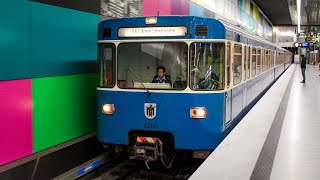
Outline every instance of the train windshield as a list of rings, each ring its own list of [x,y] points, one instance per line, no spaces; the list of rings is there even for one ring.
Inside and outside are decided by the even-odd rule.
[[[121,43],[118,47],[118,84],[119,88],[130,88],[141,89],[145,88],[150,89],[185,89],[187,86],[187,67],[188,45],[183,42],[158,42],[154,43]]]
[[[198,43],[192,43],[190,47],[190,75],[191,73],[190,82],[190,88],[194,90],[220,90],[224,89],[225,65],[225,43],[196,42]]]

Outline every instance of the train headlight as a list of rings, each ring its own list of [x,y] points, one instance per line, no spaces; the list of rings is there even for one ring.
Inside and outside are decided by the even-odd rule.
[[[106,114],[113,114],[115,110],[114,104],[103,104],[102,107],[102,112]]]
[[[207,115],[206,108],[202,107],[193,107],[195,108],[190,108],[190,117],[193,118],[206,118],[206,113]]]
[[[146,24],[157,24],[157,17],[147,17],[145,21]]]

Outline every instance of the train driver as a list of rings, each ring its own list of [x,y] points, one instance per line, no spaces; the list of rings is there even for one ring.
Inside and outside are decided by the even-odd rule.
[[[152,81],[152,83],[171,83],[169,84],[173,83],[171,81],[171,77],[168,75],[166,75],[166,69],[165,67],[160,65],[160,66],[157,67],[157,75],[155,76],[154,77]]]

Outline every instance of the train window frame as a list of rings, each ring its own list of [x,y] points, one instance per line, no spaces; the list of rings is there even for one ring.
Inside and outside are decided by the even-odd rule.
[[[276,51],[272,50],[271,63],[271,68],[274,68],[275,66],[275,55]]]
[[[248,65],[247,69],[248,67],[248,73],[246,78],[248,81],[251,77],[251,70],[252,56],[252,47],[250,44],[248,47],[248,55],[247,53],[248,58],[248,62],[247,67]]]
[[[260,64],[261,69],[260,73],[261,75],[264,71],[265,73],[264,65],[265,67],[265,49],[263,48],[261,48],[261,66]]]
[[[233,48],[232,45],[231,41],[227,41],[229,42],[226,42],[226,52],[225,73],[225,79],[226,83],[224,84],[226,84],[225,89],[227,89],[231,88],[231,62],[232,64],[231,60],[232,58],[231,56]]]
[[[261,69],[262,54],[262,48],[260,47],[255,48],[257,49],[256,54],[256,76],[260,75],[262,73],[261,71],[262,67]]]
[[[272,52],[273,51],[269,50],[269,55],[268,66],[268,70],[272,69],[271,68],[271,56]]]
[[[250,49],[252,49],[251,54],[251,66],[250,73],[251,71],[250,76],[252,78],[254,78],[256,76],[257,76],[256,70],[257,66],[257,57],[256,55],[257,51],[257,47],[254,46]],[[255,61],[253,62],[253,57]],[[254,63],[254,65],[252,64]]]
[[[188,84],[189,88],[193,91],[208,91],[213,92],[222,91],[226,89],[226,83],[227,85],[226,78],[226,73],[225,69],[226,65],[227,55],[226,48],[227,50],[227,40],[210,40],[203,39],[199,40],[193,40],[189,42],[189,65],[188,67],[190,68],[188,72],[189,72],[188,81],[189,79]],[[192,51],[191,48],[194,43],[205,43],[218,44],[216,43],[224,44],[224,56],[222,64],[223,69],[222,76],[222,80],[223,80],[222,84],[221,89],[197,89],[192,87],[191,80],[192,76],[191,74],[191,70],[192,64],[191,66],[192,60],[192,54],[191,56]],[[221,83],[220,80],[219,82]]]
[[[277,62],[277,66],[281,64],[281,53],[282,52],[278,51]]]
[[[233,57],[232,56],[233,60],[231,64],[232,64],[232,85],[235,86],[242,83],[243,81],[243,70],[242,72],[243,64],[243,53],[244,55],[243,51],[244,47],[242,43],[233,43],[233,55],[232,53]],[[241,63],[239,67],[240,67],[240,72],[235,73],[235,57],[241,56],[240,57],[240,63]],[[235,78],[236,74],[237,74],[239,73],[240,80],[236,82],[235,80],[234,82]],[[236,48],[240,48],[240,50],[238,51],[236,51]]]
[[[99,76],[99,83],[98,87],[107,88],[114,88],[116,84],[116,78],[117,80],[116,73],[116,62],[117,56],[116,54],[117,48],[116,44],[112,43],[113,42],[109,42],[107,43],[98,43],[98,56]],[[101,57],[105,57],[101,54],[105,52],[100,50],[106,47],[106,46],[110,46],[112,49],[112,55],[111,59],[112,67],[112,72],[111,76],[112,80],[112,84],[110,86],[106,85],[105,84],[105,80],[107,79],[106,75],[107,73],[103,70],[105,70],[105,66],[103,63],[103,58]]]
[[[269,69],[270,59],[270,50],[268,49],[266,49],[266,71],[270,70]]]
[[[189,46],[188,42],[184,41],[185,40],[177,41],[179,40],[173,41],[165,41],[167,40],[161,41],[162,40],[154,41],[148,41],[144,40],[142,41],[127,41],[119,42],[117,45],[116,55],[117,61],[116,60],[117,72],[117,76],[116,83],[118,88],[126,90],[145,90],[143,89],[152,90],[173,91],[182,91],[186,90],[189,86],[188,87],[189,82],[188,81],[189,77],[189,73],[187,72],[189,68]],[[173,88],[173,85],[172,88],[148,88],[140,87],[142,88],[126,87],[121,87],[118,76],[119,78],[119,46],[121,46],[123,44],[135,44],[138,43],[148,43],[152,44],[157,43],[181,43],[186,45],[187,54],[186,61],[186,86],[182,88]]]
[[[243,50],[244,54],[243,57],[244,61],[243,59],[243,64],[242,68],[243,66],[243,70],[242,77],[243,81],[246,81],[247,79],[248,67],[247,69],[248,65],[248,46],[249,45],[245,44],[243,46],[244,52]]]
[[[267,62],[267,49],[263,49],[262,54],[262,64],[261,62],[262,69],[262,73],[265,72],[266,72],[267,68],[266,70]]]

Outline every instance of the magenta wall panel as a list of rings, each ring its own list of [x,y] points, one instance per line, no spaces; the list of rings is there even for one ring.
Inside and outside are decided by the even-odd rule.
[[[171,11],[172,15],[189,15],[190,3],[190,1],[188,0],[172,0],[171,5]]]
[[[159,15],[171,15],[171,2],[175,0],[160,0],[162,1],[154,0],[143,0],[143,15],[145,16],[158,15],[158,11],[159,13]]]
[[[146,16],[157,15],[157,8],[158,10],[157,3],[158,5],[157,1],[153,0],[143,0],[143,15]]]
[[[4,164],[23,157],[32,154],[32,108],[31,85],[31,79],[25,79],[27,80],[0,81],[0,134],[0,166]]]

